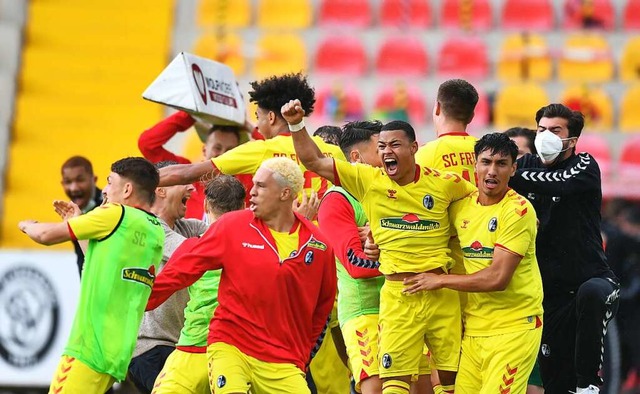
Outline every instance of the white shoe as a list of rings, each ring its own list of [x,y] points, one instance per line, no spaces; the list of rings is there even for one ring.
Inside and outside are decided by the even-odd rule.
[[[575,394],[596,394],[600,393],[600,391],[598,387],[593,385],[591,385],[586,388],[577,388]]]

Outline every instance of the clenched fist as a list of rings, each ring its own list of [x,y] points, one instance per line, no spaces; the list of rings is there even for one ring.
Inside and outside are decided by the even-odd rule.
[[[288,124],[293,125],[300,123],[303,119],[305,112],[301,105],[300,101],[297,99],[291,100],[283,105],[281,109],[281,113],[283,117],[287,122]]]

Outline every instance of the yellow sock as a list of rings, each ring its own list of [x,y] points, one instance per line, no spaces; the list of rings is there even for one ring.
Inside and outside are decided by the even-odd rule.
[[[454,392],[454,385],[441,385],[439,384],[433,387],[434,393],[435,394],[453,394]]]
[[[382,390],[383,394],[409,394],[410,384],[400,380],[385,380],[382,385]]]

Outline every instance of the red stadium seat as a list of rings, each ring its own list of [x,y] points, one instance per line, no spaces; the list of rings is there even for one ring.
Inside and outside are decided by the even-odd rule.
[[[624,141],[622,145],[619,167],[619,175],[621,179],[627,179],[632,178],[636,180],[640,179],[640,136],[635,136],[631,137],[627,137]]]
[[[385,27],[403,27],[408,25],[414,27],[425,28],[430,25],[432,18],[432,12],[428,0],[383,0],[380,11],[380,24]]]
[[[364,112],[362,100],[358,90],[350,86],[345,87],[340,84],[336,83],[332,88],[326,87],[317,92],[316,97],[315,109],[312,116],[317,117],[323,123],[329,122],[334,124],[345,121],[356,120],[362,119]]]
[[[622,26],[624,30],[640,30],[640,0],[628,0],[626,5],[624,9]]]
[[[599,28],[609,30],[613,29],[615,25],[615,12],[611,0],[566,0],[564,6],[564,21],[563,26],[568,29],[591,28]]]
[[[346,36],[332,36],[324,39],[317,48],[315,64],[316,72],[354,76],[361,76],[366,72],[367,66],[367,60],[365,50],[361,42],[354,36],[344,35]]]
[[[440,19],[442,27],[449,29],[456,29],[480,31],[486,31],[492,28],[493,22],[491,6],[489,0],[444,0],[441,10],[441,15]]]
[[[576,153],[587,152],[595,158],[600,168],[602,175],[606,177],[610,176],[612,160],[608,140],[600,135],[590,134],[582,134],[578,140],[576,148]]]
[[[437,72],[438,76],[445,77],[458,77],[474,79],[479,79],[487,77],[489,70],[489,64],[486,45],[481,37],[470,37],[460,37],[447,39],[440,48],[438,59]]]
[[[423,76],[427,74],[428,70],[428,56],[423,43],[418,39],[412,36],[400,36],[396,37],[391,37],[385,40],[379,49],[376,59],[376,71],[383,74],[392,75],[415,76]]]
[[[468,126],[468,131],[475,135],[482,135],[486,131],[485,129],[489,122],[490,108],[488,97],[483,91],[479,90],[478,89],[479,99],[474,112],[474,117],[472,121]]]
[[[553,6],[549,0],[507,0],[502,9],[502,19],[501,24],[503,29],[519,31],[531,31],[544,32],[552,30],[554,26],[554,17]]]
[[[425,99],[418,88],[413,86],[407,87],[403,82],[397,86],[388,86],[379,91],[375,101],[375,110],[387,114],[401,111],[403,106],[409,117],[409,121],[414,124],[424,124],[426,120],[426,113],[427,109]]]
[[[318,20],[320,25],[325,26],[342,26],[362,28],[369,26],[371,22],[371,8],[368,0],[322,0],[319,9],[319,16]]]

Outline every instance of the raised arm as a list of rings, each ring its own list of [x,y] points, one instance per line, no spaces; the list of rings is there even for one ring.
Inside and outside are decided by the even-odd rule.
[[[296,99],[290,101],[284,105],[281,110],[282,115],[289,125],[292,135],[295,150],[298,158],[307,169],[330,181],[330,182],[335,183],[333,159],[324,156],[319,148],[309,135],[304,125],[303,119],[305,112],[301,105],[300,101]]]
[[[200,180],[205,175],[210,174],[213,176],[217,176],[220,172],[210,160],[207,160],[202,162],[190,164],[180,164],[164,167],[159,170],[160,178],[159,186],[163,186],[184,185],[193,183]]]
[[[181,164],[189,164],[190,160],[172,153],[164,148],[164,144],[168,142],[176,133],[184,131],[190,128],[194,124],[194,120],[187,112],[179,111],[174,114],[166,118],[141,134],[138,140],[138,148],[145,158],[154,163],[167,160],[171,160],[176,161]]]

